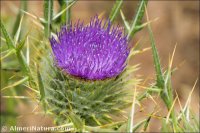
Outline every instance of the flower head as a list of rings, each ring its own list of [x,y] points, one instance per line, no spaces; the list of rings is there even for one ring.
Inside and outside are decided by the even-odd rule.
[[[57,66],[69,74],[75,76],[86,79],[93,80],[99,80],[107,78],[111,78],[116,76],[120,74],[124,69],[126,65],[125,63],[129,53],[127,37],[123,33],[119,27],[112,27],[110,21],[103,22],[96,16],[91,19],[89,24],[84,26],[83,24],[78,21],[75,25],[70,24],[69,29],[65,26],[62,27],[60,32],[57,33],[58,41],[53,37],[50,39],[51,45]]]

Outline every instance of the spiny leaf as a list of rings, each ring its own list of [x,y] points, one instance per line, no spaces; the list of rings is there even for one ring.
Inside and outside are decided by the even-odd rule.
[[[113,7],[109,16],[110,21],[113,22],[117,15],[118,14],[123,2],[123,0],[116,0],[116,2]]]
[[[69,117],[72,122],[77,130],[80,131],[84,130],[83,129],[83,126],[84,124],[80,118],[75,114],[72,112],[71,112],[68,117]]]
[[[12,35],[13,37],[16,33],[20,22],[20,19],[22,15],[21,11],[19,9],[16,20],[15,21],[14,27],[13,28]],[[25,0],[21,0],[20,3],[20,8],[24,10],[25,11],[27,11],[27,2],[29,1]]]
[[[165,82],[163,74],[161,68],[160,60],[159,57],[158,52],[155,45],[155,41],[153,35],[153,33],[151,29],[150,22],[148,25],[148,30],[150,38],[151,45],[153,57],[155,67],[156,75],[156,86],[162,90],[161,94],[161,98],[162,98],[169,111],[168,119],[169,119],[169,115],[173,122],[172,121],[174,131],[177,131],[177,122],[173,106],[174,102],[173,104],[173,96],[171,86],[171,78],[170,78],[166,81],[168,84],[166,87]],[[148,15],[146,12],[147,20],[148,22],[149,20]],[[168,72],[171,74],[171,72],[169,68]],[[146,9],[146,6],[145,7]]]
[[[6,40],[7,45],[9,49],[15,49],[14,43],[12,39],[6,29],[1,19],[0,22],[1,29]]]
[[[24,15],[23,14],[20,20],[20,23],[19,23],[17,31],[14,37],[14,41],[15,47],[19,39],[20,35],[21,28]]]
[[[150,24],[148,24],[148,30],[150,38],[151,45],[153,57],[155,67],[157,79],[157,86],[161,88],[162,90],[164,87],[164,80],[162,72],[161,67],[160,61],[157,49],[155,45],[155,41],[154,39],[153,32],[152,32]]]
[[[12,35],[13,37],[16,33],[20,22],[21,15],[21,12],[19,11],[17,15],[17,18],[16,18],[14,26],[12,31]]]
[[[44,24],[45,30],[44,28],[45,32],[45,36],[48,37],[50,36],[50,26],[52,21],[53,13],[53,0],[44,0],[44,18],[46,22],[47,20],[47,23],[44,23]]]
[[[44,84],[42,78],[42,77],[39,70],[39,66],[37,66],[37,73],[38,85],[40,93],[40,100],[44,109],[44,110],[46,114],[47,109],[47,105],[45,99],[45,95]]]
[[[22,52],[20,51],[16,51],[17,57],[19,62],[21,66],[23,71],[24,71],[24,73],[28,75],[29,73],[29,69],[27,65]],[[5,28],[1,20],[1,28],[6,40],[6,42],[8,46],[9,49],[14,49],[15,51],[15,46],[13,41]]]
[[[40,92],[40,100],[42,101],[45,97],[45,93],[43,81],[39,70],[39,68],[37,65],[37,75],[38,81],[38,85]]]
[[[142,19],[144,15],[145,7],[147,4],[148,0],[141,0],[139,4],[138,9],[137,9],[135,17],[132,24],[129,32],[127,37],[128,37],[129,40],[136,32],[136,26],[139,26],[141,23]]]

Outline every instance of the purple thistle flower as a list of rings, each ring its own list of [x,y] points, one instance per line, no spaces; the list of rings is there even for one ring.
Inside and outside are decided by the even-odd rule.
[[[107,21],[102,24],[102,20],[99,19],[97,15],[91,19],[89,24],[85,26],[78,21],[74,26],[71,23],[68,29],[64,26],[62,27],[60,32],[57,33],[58,41],[53,37],[50,39],[51,45],[57,66],[69,74],[75,76],[86,79],[93,80],[102,80],[102,79],[114,77],[120,74],[124,69],[126,65],[126,60],[128,56],[129,52],[127,37],[123,33],[119,27],[112,27],[110,21]]]

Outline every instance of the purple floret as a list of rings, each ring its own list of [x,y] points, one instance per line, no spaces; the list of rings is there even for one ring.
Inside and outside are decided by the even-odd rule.
[[[58,34],[57,32],[58,42],[53,36],[50,40],[55,60],[55,64],[65,72],[71,75],[86,79],[93,80],[100,80],[114,77],[120,74],[124,69],[126,65],[126,60],[129,54],[129,51],[127,38],[119,27],[111,27],[111,22],[107,21],[102,24],[102,20],[101,20],[96,16],[89,21],[91,22],[87,25],[84,25],[78,21],[77,23],[73,25],[71,23],[68,29],[64,26],[62,27],[60,32]]]

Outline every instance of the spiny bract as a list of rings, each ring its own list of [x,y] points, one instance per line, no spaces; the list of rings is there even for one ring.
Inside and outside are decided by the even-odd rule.
[[[71,23],[67,29],[64,25],[59,33],[57,33],[58,41],[53,37],[50,40],[55,59],[56,65],[63,70],[69,74],[75,76],[85,79],[94,80],[98,80],[115,77],[121,73],[126,65],[125,62],[127,58],[129,53],[127,37],[123,34],[122,30],[118,27],[112,27],[110,21],[105,21],[102,25],[102,20],[99,19],[97,15],[91,19],[89,24],[84,26],[83,21],[81,24],[79,21],[73,26]]]

